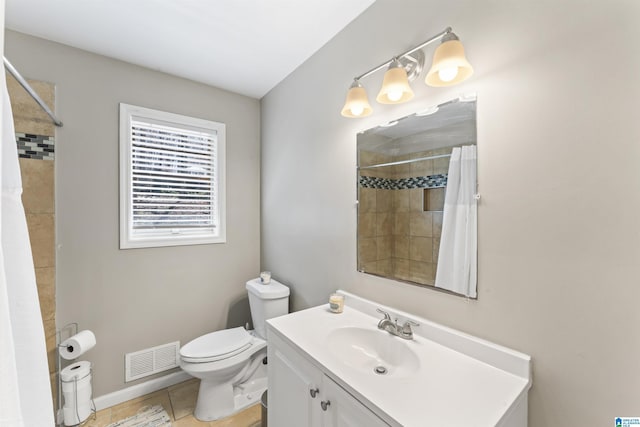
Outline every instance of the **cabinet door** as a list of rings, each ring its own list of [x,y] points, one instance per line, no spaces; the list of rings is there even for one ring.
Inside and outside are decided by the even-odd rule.
[[[270,342],[269,346],[268,369],[268,425],[280,427],[320,427],[320,396],[317,391],[322,380],[322,375],[320,371],[302,357],[294,349]],[[310,395],[314,389],[315,398]]]
[[[390,426],[381,419],[359,401],[328,377],[326,375],[323,379],[322,407],[327,409],[323,411],[323,427],[386,427]]]

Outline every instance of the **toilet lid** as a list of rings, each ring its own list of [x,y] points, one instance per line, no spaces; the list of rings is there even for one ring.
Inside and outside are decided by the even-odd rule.
[[[197,338],[184,345],[180,350],[180,355],[186,359],[206,359],[210,360],[222,356],[230,356],[231,353],[235,354],[249,347],[252,337],[242,326],[230,329],[222,330],[207,334]]]

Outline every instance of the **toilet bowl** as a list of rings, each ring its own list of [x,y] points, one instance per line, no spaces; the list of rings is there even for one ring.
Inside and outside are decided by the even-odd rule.
[[[288,313],[288,304],[289,288],[273,279],[269,285],[263,285],[258,278],[247,282],[246,287],[249,293],[250,308],[255,330],[248,331],[240,327],[213,332],[194,339],[180,349],[180,367],[190,375],[201,380],[194,416],[201,421],[213,421],[233,414],[259,401],[267,385],[265,323],[267,319]]]

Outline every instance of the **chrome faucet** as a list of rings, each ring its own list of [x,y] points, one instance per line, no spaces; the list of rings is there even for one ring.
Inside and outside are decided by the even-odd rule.
[[[392,322],[390,315],[385,311],[378,308],[376,311],[384,315],[384,318],[379,321],[378,326],[379,329],[386,331],[391,334],[408,340],[413,339],[413,332],[411,326],[419,326],[419,324],[410,320],[406,320],[402,326],[399,326],[396,319]]]
[[[393,334],[394,332],[391,331],[397,331],[397,323],[392,322],[389,313],[385,312],[386,311],[379,309],[381,308],[377,308],[376,311],[384,315],[383,319],[379,321],[378,326],[379,329],[388,331],[389,332]]]

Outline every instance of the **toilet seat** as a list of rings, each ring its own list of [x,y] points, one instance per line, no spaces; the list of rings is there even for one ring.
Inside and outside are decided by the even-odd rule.
[[[245,351],[252,347],[255,337],[248,332],[241,326],[236,328],[222,330],[207,334],[197,338],[184,345],[180,350],[181,359],[186,362],[195,363],[205,363],[228,359]]]

